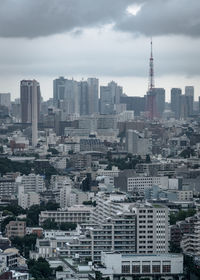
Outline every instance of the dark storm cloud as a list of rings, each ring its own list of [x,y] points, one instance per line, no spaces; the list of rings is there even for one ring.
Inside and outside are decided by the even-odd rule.
[[[127,7],[135,1],[133,0],[0,0],[0,37],[26,37],[31,38],[50,35],[73,30],[75,28],[79,29],[85,27],[104,24],[114,22],[123,16],[126,12]]]
[[[137,3],[142,4],[140,11],[138,12],[136,16],[129,15],[124,16],[121,21],[117,23],[116,27],[121,30],[136,33],[138,33],[150,36],[169,35],[169,34],[180,35],[184,35],[198,37],[200,34],[200,19],[199,15],[200,9],[200,1],[198,0],[138,0]]]

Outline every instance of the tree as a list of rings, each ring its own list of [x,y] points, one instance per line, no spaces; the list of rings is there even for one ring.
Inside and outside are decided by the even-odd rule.
[[[151,159],[149,153],[148,155],[147,153],[145,162],[147,163],[151,163]]]
[[[6,226],[10,221],[14,221],[17,219],[13,216],[10,216],[6,218],[1,222],[1,232],[4,233],[5,231]]]
[[[12,245],[18,249],[19,249],[20,253],[20,254],[24,255],[25,258],[28,258],[29,256],[29,251],[34,249],[36,243],[37,237],[37,235],[33,234],[29,234],[31,235],[26,235],[23,237],[11,237],[11,239]]]
[[[32,261],[32,260],[27,262],[29,270],[29,272],[36,280],[43,279],[50,279],[50,278],[52,275],[52,269],[50,267],[49,263],[43,258],[38,258],[38,260],[36,261]]]
[[[43,228],[46,229],[58,229],[58,226],[56,222],[51,220],[50,218],[48,219],[46,219],[43,223]]]
[[[62,266],[58,266],[55,270],[56,271],[63,271],[63,267]]]
[[[47,151],[52,153],[52,155],[58,155],[59,153],[57,149],[53,148],[49,148]]]

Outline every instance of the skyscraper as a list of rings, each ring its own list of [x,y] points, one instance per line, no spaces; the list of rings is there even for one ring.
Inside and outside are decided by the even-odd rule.
[[[171,91],[171,111],[174,112],[174,115],[176,119],[180,119],[181,102],[181,100],[182,90],[179,88],[172,88]]]
[[[10,110],[11,108],[11,97],[10,93],[0,93],[0,105],[5,106]]]
[[[33,85],[33,81],[31,80],[22,80],[20,83],[20,94],[21,112],[21,122],[24,123],[31,123],[32,121],[32,97]],[[40,90],[40,86],[38,82],[36,82],[37,84],[37,110],[38,118],[39,120],[40,107],[41,97]]]
[[[80,115],[88,115],[88,89],[88,85],[87,81],[80,81],[78,84],[79,90],[79,94],[80,98],[79,96],[80,106]]]
[[[54,80],[53,83],[53,96],[54,106],[59,109],[61,109],[62,115],[62,120],[66,120],[67,116],[71,115],[72,114],[79,114],[80,112],[80,104],[79,95],[80,95],[78,82],[72,79],[65,79],[64,77],[60,77],[60,78]]]
[[[192,86],[186,86],[185,89],[185,94],[187,102],[188,110],[188,114],[190,117],[193,113],[193,109],[194,97],[194,87]]]
[[[111,88],[108,86],[101,86],[100,89],[100,113],[103,114],[113,114],[114,108],[114,100],[113,100]]]
[[[20,86],[20,91],[21,111],[21,121],[24,123],[32,123],[32,146],[34,147],[37,145],[38,123],[40,107],[40,98],[41,100],[40,93],[40,87],[39,83],[35,80],[22,80]]]
[[[33,80],[32,91],[32,146],[35,147],[36,147],[38,139],[38,99],[37,101],[38,97],[37,91],[38,83],[37,81]]]
[[[98,113],[98,100],[99,84],[99,80],[95,78],[88,78],[87,83],[88,81],[88,111],[89,115]]]

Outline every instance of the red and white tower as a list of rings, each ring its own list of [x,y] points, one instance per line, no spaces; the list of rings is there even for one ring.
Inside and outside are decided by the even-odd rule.
[[[151,41],[151,52],[149,64],[149,82],[147,96],[147,101],[146,105],[148,114],[147,114],[149,119],[154,119],[156,116],[157,118],[156,101],[156,95],[154,90],[155,86],[154,75],[154,66],[153,51],[152,38]]]

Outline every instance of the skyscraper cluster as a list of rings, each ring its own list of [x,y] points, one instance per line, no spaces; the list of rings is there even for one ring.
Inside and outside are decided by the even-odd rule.
[[[188,117],[193,115],[194,107],[193,109],[194,99],[194,87],[192,86],[186,86],[185,89],[185,94],[182,94],[182,90],[179,88],[172,88],[171,91],[171,111],[173,112],[176,119],[184,119]]]
[[[115,82],[111,82],[106,86],[100,86],[100,100],[99,97],[99,80],[96,78],[88,78],[87,81],[80,81],[70,80],[63,77],[59,78],[54,80],[53,85],[53,101],[54,105],[57,109],[61,109],[63,114],[62,118],[65,119],[67,115],[73,114],[82,115],[89,115],[101,113],[102,114],[111,114],[116,113],[117,107],[120,103],[120,98],[122,95],[123,91],[122,87],[118,86]]]

